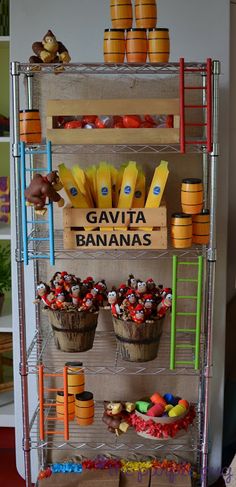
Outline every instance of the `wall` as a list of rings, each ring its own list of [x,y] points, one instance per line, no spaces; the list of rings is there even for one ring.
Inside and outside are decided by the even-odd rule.
[[[214,325],[214,349],[213,360],[215,369],[212,390],[212,403],[218,405],[212,411],[212,433],[211,438],[214,445],[211,461],[211,468],[217,470],[221,462],[222,404],[223,393],[224,355],[225,292],[226,286],[226,249],[228,190],[228,142],[229,126],[228,115],[229,61],[229,0],[181,0],[159,0],[159,26],[169,27],[171,36],[171,61],[177,61],[180,56],[184,56],[187,60],[201,61],[208,57],[222,61],[221,93],[221,154],[219,168],[219,182],[218,219],[218,256],[216,298],[216,309]],[[31,54],[31,45],[33,41],[40,40],[49,27],[68,48],[74,61],[98,62],[102,60],[102,51],[103,29],[110,26],[109,15],[109,0],[70,0],[66,3],[62,0],[55,1],[51,0],[11,0],[11,30],[12,34],[11,53],[11,59],[25,62]],[[19,471],[23,472],[22,457],[18,454],[17,462]],[[17,431],[18,444],[21,446],[20,427]],[[21,390],[17,384],[16,394]],[[216,28],[220,21],[220,30]]]

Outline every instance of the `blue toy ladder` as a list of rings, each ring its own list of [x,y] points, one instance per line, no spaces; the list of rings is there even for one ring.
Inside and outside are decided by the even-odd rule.
[[[200,345],[201,323],[202,292],[203,270],[203,257],[199,256],[197,261],[179,261],[177,256],[173,256],[172,285],[172,303],[171,326],[171,340],[170,363],[170,369],[175,369],[177,365],[192,365],[196,370],[199,369]],[[184,295],[178,293],[178,283],[193,283],[194,287],[196,287],[196,294]],[[188,303],[189,302],[196,301],[196,306],[194,311],[179,311],[179,303],[184,301]],[[179,268],[183,269],[184,267],[190,269],[197,268],[197,275],[193,277],[185,277],[179,276]],[[179,325],[179,318],[184,317],[194,317],[194,326],[188,326],[186,327]],[[183,351],[187,351],[189,350],[193,352],[193,359],[191,360],[182,359],[182,357],[178,358],[178,350]],[[185,338],[185,341],[182,341],[183,334]],[[186,342],[186,338],[188,336],[188,341]],[[189,340],[191,337],[195,340]]]
[[[46,145],[46,149],[28,148],[23,141],[20,145],[21,189],[22,219],[23,258],[25,265],[28,265],[30,259],[48,259],[51,265],[55,265],[54,246],[54,232],[53,209],[52,201],[47,203],[47,218],[43,219],[37,219],[34,210],[32,212],[32,207],[28,207],[26,203],[25,192],[27,181],[27,173],[29,173],[32,180],[32,178],[34,173],[50,173],[52,170],[52,161],[51,142],[49,141]],[[35,168],[28,164],[27,163],[28,156],[38,155],[41,154],[46,154],[47,158],[47,166],[41,168],[39,167]],[[38,242],[40,247],[40,242],[49,242],[49,249],[48,253],[44,252],[29,252],[29,245],[33,242]],[[46,236],[40,236],[31,234],[32,230],[35,227],[40,228],[46,227]],[[29,211],[31,215],[29,218]]]

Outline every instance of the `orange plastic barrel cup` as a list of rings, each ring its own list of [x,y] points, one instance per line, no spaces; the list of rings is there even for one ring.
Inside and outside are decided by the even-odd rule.
[[[193,243],[197,244],[206,245],[209,243],[210,233],[210,214],[209,210],[203,210],[201,214],[197,214],[193,216]]]
[[[135,3],[135,10],[136,24],[137,28],[143,28],[147,29],[156,27],[157,19],[157,9],[156,0],[136,0]]]
[[[171,234],[172,244],[174,248],[186,248],[191,247],[192,243],[192,216],[187,214],[181,213],[176,213],[172,215],[171,222]]]
[[[131,0],[111,0],[110,3],[110,11],[112,24],[112,28],[115,29],[128,29],[132,27],[133,20],[132,5],[132,4]]]
[[[104,34],[104,62],[109,63],[123,63],[125,58],[125,35],[124,30],[120,29],[105,29]]]
[[[93,394],[90,392],[86,391],[84,392],[76,395],[75,404],[75,413],[77,421],[77,423],[81,426],[87,426],[92,424],[94,420],[94,405]]]
[[[80,393],[84,391],[85,382],[83,365],[82,362],[68,362],[64,364],[67,366],[67,373],[68,389],[68,393],[74,395]]]
[[[197,178],[190,178],[182,180],[181,191],[181,203],[183,212],[189,214],[200,214],[203,208],[203,187],[202,180]]]
[[[64,393],[63,391],[59,391],[57,392],[56,403],[56,411],[58,418],[59,419],[64,420],[65,408],[64,409],[65,402]],[[74,395],[70,394],[68,394],[68,420],[70,421],[74,420],[75,414],[75,399]]]
[[[39,110],[22,110],[19,112],[20,126],[20,139],[22,142],[29,143],[35,143],[40,144],[42,139],[41,123],[39,114]]]
[[[145,63],[147,58],[147,42],[146,29],[130,29],[127,31],[126,48],[126,52],[127,62],[132,63]]]
[[[152,63],[168,63],[170,54],[170,46],[169,33],[169,29],[163,28],[156,28],[149,30],[148,37],[148,49],[149,61]]]

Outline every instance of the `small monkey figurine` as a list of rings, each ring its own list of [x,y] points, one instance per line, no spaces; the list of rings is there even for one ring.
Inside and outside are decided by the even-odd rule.
[[[45,205],[47,196],[50,201],[57,202],[59,207],[62,207],[64,204],[64,199],[56,192],[63,188],[59,180],[57,172],[53,171],[45,177],[39,174],[35,174],[28,187],[25,191],[25,196],[27,200],[28,204],[31,204],[35,206],[35,210],[40,214],[44,214],[46,212]]]
[[[48,31],[43,38],[42,42],[34,42],[32,45],[32,49],[35,55],[30,57],[29,62],[32,63],[69,63],[71,59],[67,49],[62,43],[58,41],[52,31],[48,29]]]

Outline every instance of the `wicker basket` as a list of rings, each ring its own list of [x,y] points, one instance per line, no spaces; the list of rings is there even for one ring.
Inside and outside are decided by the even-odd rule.
[[[93,345],[98,318],[98,313],[92,313],[75,310],[50,310],[49,308],[46,312],[53,331],[56,347],[60,350],[66,352],[84,352],[92,348]]]
[[[148,323],[143,323],[138,325],[134,322],[130,321],[126,321],[113,317],[113,324],[118,346],[118,351],[123,360],[134,362],[144,362],[153,360],[157,357],[163,325],[163,319],[154,320]]]

